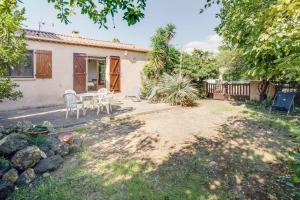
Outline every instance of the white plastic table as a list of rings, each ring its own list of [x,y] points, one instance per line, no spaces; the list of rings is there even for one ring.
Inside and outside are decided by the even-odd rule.
[[[96,107],[95,103],[96,105],[95,97],[98,97],[106,95],[107,94],[96,92],[89,92],[85,93],[81,93],[77,94],[77,95],[82,103],[83,103],[84,107],[88,107],[89,106],[85,104],[89,104],[90,106],[90,108],[94,109]],[[84,99],[89,98],[92,100],[87,101]]]

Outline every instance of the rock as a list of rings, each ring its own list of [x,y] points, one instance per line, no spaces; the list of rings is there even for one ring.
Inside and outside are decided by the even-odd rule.
[[[70,145],[66,144],[62,144],[61,148],[60,148],[58,152],[57,150],[57,154],[63,156],[65,156],[69,154],[69,149]]]
[[[17,123],[15,127],[15,132],[20,132],[18,133],[26,132],[33,127],[33,124],[29,121],[21,121]]]
[[[36,177],[36,175],[34,169],[30,168],[27,169],[27,170],[22,173],[19,177],[17,181],[17,185],[21,186],[24,185],[31,183]]]
[[[40,150],[44,152],[47,156],[49,156],[48,153],[51,149],[51,147],[49,143],[46,142],[38,146]]]
[[[58,134],[58,138],[60,141],[61,142],[67,144],[72,144],[74,139],[74,136],[72,132],[63,132]]]
[[[69,145],[64,143],[60,142],[60,140],[54,137],[48,137],[46,141],[42,146],[42,150],[45,152],[48,157],[55,154],[60,154],[58,155],[64,156],[68,154],[69,152]]]
[[[10,164],[8,160],[0,160],[0,177],[2,177],[10,168]]]
[[[49,177],[50,175],[50,173],[46,172],[45,173],[44,172],[42,176],[45,177]]]
[[[81,147],[82,143],[82,139],[81,139],[77,137],[77,138],[74,139],[74,143],[72,144],[74,144]]]
[[[46,153],[40,150],[41,156],[43,159],[47,158],[47,157]]]
[[[2,199],[0,200],[5,199],[13,192],[14,188],[13,184],[9,182],[4,180],[0,180],[0,199]]]
[[[46,157],[50,157],[55,155],[55,152],[53,150],[49,150],[46,155],[48,156]]]
[[[3,129],[2,133],[6,135],[8,135],[12,133],[16,132],[17,127],[15,126],[10,126],[8,127]]]
[[[28,168],[32,167],[37,163],[38,163],[41,158],[41,154],[40,149],[36,146],[30,146],[23,149],[21,150],[16,153],[11,160],[12,163],[14,167],[21,170],[25,170]]]
[[[34,169],[37,174],[41,174],[48,171],[52,171],[58,168],[63,162],[63,158],[59,155],[55,155],[48,158],[42,160],[38,163]]]
[[[52,123],[48,121],[44,121],[43,124],[43,126],[46,126],[48,128],[49,132],[54,132],[55,131],[54,127]]]
[[[48,137],[45,143],[47,146],[48,144],[49,149],[53,150],[54,152],[59,151],[60,147],[61,149],[62,144],[57,138],[53,137]]]
[[[18,171],[15,169],[13,168],[11,169],[3,175],[2,179],[6,181],[11,182],[13,184],[17,181],[18,177]]]
[[[0,140],[0,153],[7,154],[11,154],[15,152],[24,148],[29,145],[28,141],[28,137],[22,134],[14,133],[13,133],[9,135]]]

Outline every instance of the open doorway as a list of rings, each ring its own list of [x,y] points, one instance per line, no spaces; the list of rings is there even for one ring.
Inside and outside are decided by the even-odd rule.
[[[104,57],[90,57],[89,55],[88,60],[88,91],[96,91],[101,88],[106,88],[106,58]]]

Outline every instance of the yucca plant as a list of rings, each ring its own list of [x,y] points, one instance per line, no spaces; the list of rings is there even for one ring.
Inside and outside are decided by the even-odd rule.
[[[198,98],[198,91],[190,78],[184,76],[180,73],[174,75],[164,74],[161,81],[159,85],[159,93],[162,97],[163,101],[167,102],[173,105],[189,106],[193,106]]]

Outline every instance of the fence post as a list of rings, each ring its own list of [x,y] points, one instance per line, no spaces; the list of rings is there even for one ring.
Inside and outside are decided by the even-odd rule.
[[[225,93],[225,99],[228,100],[228,83],[226,83],[228,82],[224,83]]]

